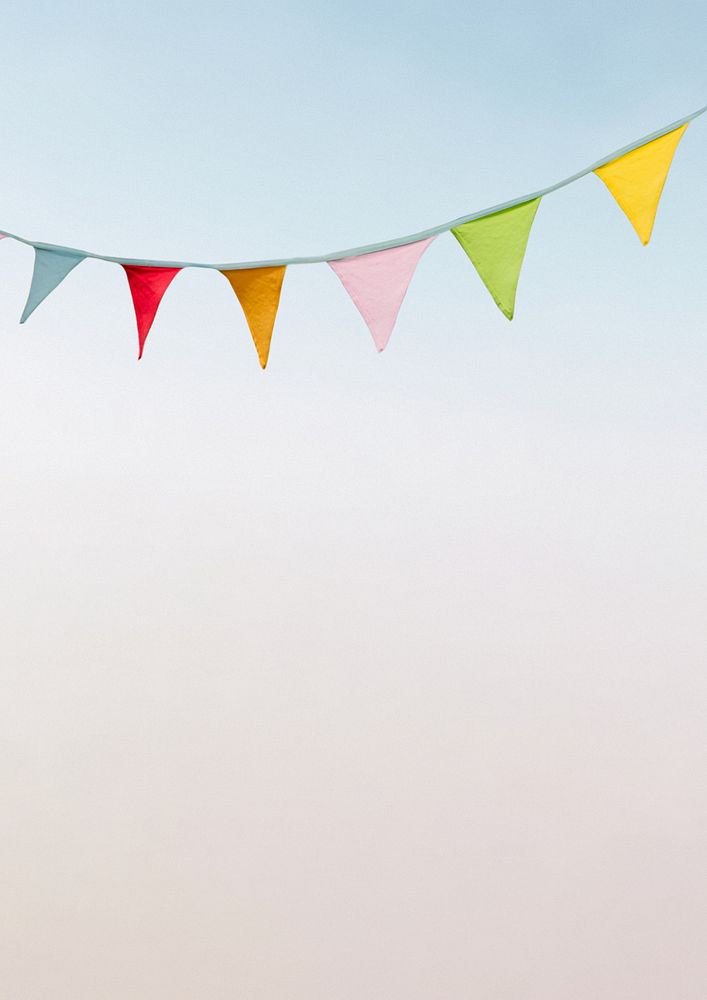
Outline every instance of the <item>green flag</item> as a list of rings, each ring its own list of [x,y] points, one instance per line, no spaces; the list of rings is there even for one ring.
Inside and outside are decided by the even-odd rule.
[[[463,224],[451,230],[473,264],[500,309],[509,320],[513,318],[517,285],[531,227],[541,199],[539,198]]]

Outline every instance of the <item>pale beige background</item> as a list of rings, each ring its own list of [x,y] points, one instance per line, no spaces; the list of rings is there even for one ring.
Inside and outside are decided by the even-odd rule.
[[[32,265],[29,250],[0,243],[0,998],[7,1000],[703,1000],[707,994],[706,519],[705,175],[707,123],[689,128],[667,190],[652,247],[644,251],[598,181],[591,178],[540,206],[512,327],[498,313],[453,240],[439,240],[423,259],[388,352],[378,358],[353,307],[326,266],[288,273],[269,372],[263,375],[229,287],[219,275],[185,272],[170,288],[140,364],[124,276],[106,265],[84,263],[21,330],[17,324]],[[3,227],[123,253],[223,257],[312,250],[386,236],[544,184],[705,101],[700,12],[599,5],[595,11],[475,8],[367,7],[364,22],[350,5],[271,10],[266,41],[261,12],[241,9],[85,8],[8,12],[0,94],[6,128],[0,172]]]

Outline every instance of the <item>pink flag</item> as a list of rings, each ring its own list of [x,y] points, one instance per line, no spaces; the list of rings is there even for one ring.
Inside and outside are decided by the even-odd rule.
[[[418,262],[422,255],[435,237],[431,237],[417,242],[370,253],[327,262],[340,279],[367,324],[379,353],[384,350],[392,333],[401,305]]]

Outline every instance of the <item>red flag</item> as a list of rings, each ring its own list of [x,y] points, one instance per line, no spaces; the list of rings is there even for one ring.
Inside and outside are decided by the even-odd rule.
[[[141,359],[145,342],[162,298],[168,286],[182,268],[169,268],[131,265],[122,265],[127,275],[136,315],[139,343],[139,357]]]

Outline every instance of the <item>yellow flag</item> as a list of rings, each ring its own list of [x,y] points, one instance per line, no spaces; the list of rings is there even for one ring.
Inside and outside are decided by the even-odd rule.
[[[279,303],[286,266],[274,266],[269,267],[227,270],[221,271],[228,280],[238,298],[245,315],[263,370],[267,364],[272,334]]]
[[[605,184],[629,220],[644,246],[648,243],[651,235],[660,198],[676,148],[687,127],[687,124],[654,140],[595,170],[596,174]]]

